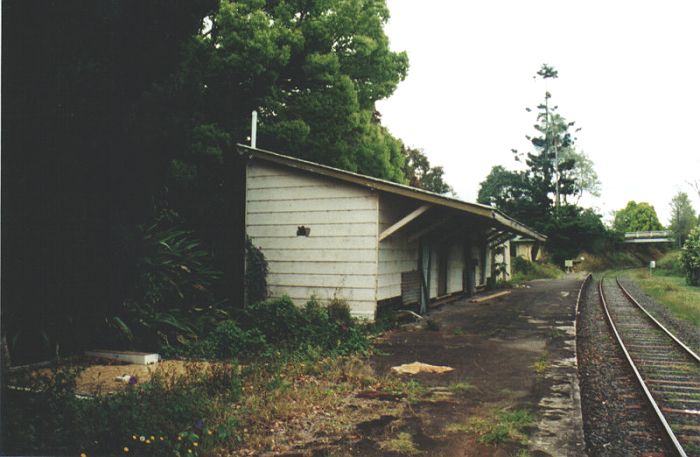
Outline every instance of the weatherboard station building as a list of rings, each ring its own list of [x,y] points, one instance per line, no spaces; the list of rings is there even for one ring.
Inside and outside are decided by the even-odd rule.
[[[510,251],[507,241],[516,236],[523,236],[540,243],[545,241],[545,237],[492,207],[468,202],[399,184],[239,144],[235,152],[236,172],[234,220],[246,230],[233,236],[248,235],[255,246],[260,248],[269,263],[268,286],[271,297],[286,295],[300,306],[313,296],[321,300],[340,299],[347,301],[353,316],[374,319],[379,306],[386,305],[414,306],[423,313],[431,303],[472,294],[500,271],[510,272]]]

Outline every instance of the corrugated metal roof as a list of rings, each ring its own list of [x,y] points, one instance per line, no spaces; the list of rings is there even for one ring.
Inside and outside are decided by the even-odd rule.
[[[515,234],[527,236],[539,241],[546,241],[546,236],[541,234],[490,206],[477,203],[472,203],[421,189],[332,167],[301,159],[249,146],[238,144],[237,148],[239,153],[250,158],[262,160],[298,169],[385,192],[410,198],[448,208],[459,210],[489,220],[491,225],[500,226]]]

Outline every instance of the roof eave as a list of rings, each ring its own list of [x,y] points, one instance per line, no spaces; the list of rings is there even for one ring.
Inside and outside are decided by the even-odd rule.
[[[532,230],[490,206],[468,202],[405,185],[392,182],[312,162],[241,144],[237,144],[237,151],[252,158],[260,158],[267,161],[314,173],[352,183],[372,189],[394,194],[458,210],[493,220],[498,224],[518,234],[529,236],[541,241],[545,241],[546,237]]]

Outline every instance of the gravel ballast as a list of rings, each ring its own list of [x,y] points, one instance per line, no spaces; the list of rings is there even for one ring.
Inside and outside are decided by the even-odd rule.
[[[672,455],[658,425],[652,410],[643,396],[636,379],[615,340],[606,321],[597,291],[598,281],[591,281],[582,294],[577,325],[577,344],[580,382],[586,449],[590,456]]]

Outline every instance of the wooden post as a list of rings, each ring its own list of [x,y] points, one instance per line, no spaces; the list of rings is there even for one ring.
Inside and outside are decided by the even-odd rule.
[[[225,159],[226,174],[225,179],[225,202],[224,217],[225,243],[225,275],[230,303],[233,307],[242,308],[245,304],[245,256],[246,234],[246,177],[247,157],[237,149],[226,154]]]
[[[421,283],[420,284],[420,289],[419,312],[421,315],[426,313],[430,298],[430,281],[431,259],[431,250],[430,243],[423,239],[421,239],[419,245],[419,254],[418,265]]]

